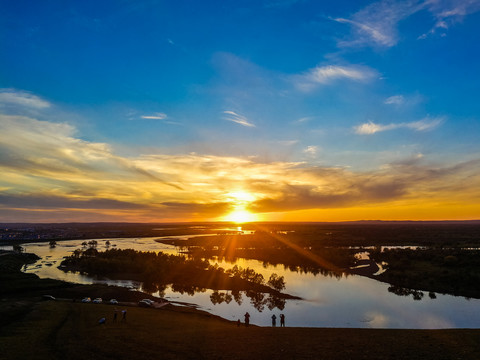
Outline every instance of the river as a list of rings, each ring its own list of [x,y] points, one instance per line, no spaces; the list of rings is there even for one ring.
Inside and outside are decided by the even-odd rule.
[[[260,273],[267,279],[274,273],[285,277],[287,293],[301,297],[304,300],[286,300],[283,310],[276,308],[270,310],[266,305],[261,312],[253,306],[250,298],[243,295],[240,304],[235,301],[218,303],[218,296],[210,289],[190,295],[173,291],[169,286],[162,295],[170,301],[196,304],[201,309],[229,320],[242,319],[246,311],[251,315],[250,322],[257,325],[270,326],[272,314],[277,316],[277,326],[280,313],[286,314],[286,326],[315,327],[390,328],[429,329],[454,328],[480,328],[480,300],[439,294],[430,297],[427,291],[421,300],[416,300],[411,296],[398,296],[388,291],[389,285],[372,279],[356,275],[345,275],[338,277],[301,273],[292,271],[281,266],[266,266],[257,260],[239,259],[235,263],[218,262],[218,265],[226,269],[234,266],[249,267]],[[141,290],[143,284],[127,280],[115,280],[101,279],[75,273],[65,272],[57,268],[64,256],[68,256],[76,249],[81,249],[83,240],[69,240],[56,243],[56,247],[50,248],[49,243],[32,243],[22,245],[27,252],[36,254],[42,258],[34,264],[25,266],[24,271],[37,274],[40,278],[50,278],[85,284],[100,283],[123,286]],[[98,239],[98,250],[107,249],[106,240],[110,241],[110,247],[123,249],[130,248],[142,251],[160,251],[171,254],[177,254],[176,247],[156,242],[159,237],[131,238]]]

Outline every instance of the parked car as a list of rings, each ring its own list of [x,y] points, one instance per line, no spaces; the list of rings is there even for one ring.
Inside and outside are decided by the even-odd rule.
[[[155,302],[149,299],[141,299],[143,300],[139,301],[138,305],[144,307],[151,307],[154,303]]]
[[[54,301],[57,299],[51,295],[43,295],[42,298],[44,300],[49,300]]]
[[[109,304],[114,305],[118,304],[118,301],[115,299],[110,299]]]
[[[84,303],[88,303],[91,302],[91,298],[90,297],[86,297],[82,299],[83,304]]]
[[[95,298],[93,301],[93,303],[98,303],[96,304],[101,303],[102,303],[103,299],[102,301],[102,298]]]

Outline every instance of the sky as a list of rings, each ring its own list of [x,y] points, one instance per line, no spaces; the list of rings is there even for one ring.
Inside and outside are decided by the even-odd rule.
[[[0,4],[0,222],[97,222],[104,221],[159,222],[232,220],[239,221],[463,220],[480,219],[480,0],[345,1],[283,0],[164,1],[160,0],[44,1],[4,0]]]

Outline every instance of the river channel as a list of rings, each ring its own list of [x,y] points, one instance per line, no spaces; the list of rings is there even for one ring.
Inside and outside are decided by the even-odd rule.
[[[390,328],[429,329],[454,328],[480,328],[480,300],[439,294],[430,297],[427,291],[421,300],[416,300],[411,296],[398,296],[388,291],[389,285],[372,279],[356,275],[344,275],[339,277],[309,274],[292,271],[281,266],[266,266],[257,260],[239,259],[235,263],[218,262],[219,266],[227,269],[237,265],[244,268],[249,267],[260,273],[267,279],[274,273],[285,277],[286,287],[285,292],[302,298],[302,300],[286,300],[283,309],[275,308],[271,310],[266,306],[262,309],[255,308],[250,298],[243,295],[240,301],[218,302],[218,294],[209,289],[191,294],[175,292],[168,286],[163,294],[155,294],[174,302],[195,304],[198,308],[230,320],[243,319],[243,315],[247,312],[251,315],[250,322],[257,325],[270,326],[272,314],[277,316],[277,325],[280,313],[286,315],[286,326],[317,327]],[[56,247],[51,248],[48,243],[32,243],[23,245],[26,252],[37,254],[41,259],[35,263],[25,267],[23,271],[36,274],[42,278],[50,278],[85,284],[104,283],[142,290],[142,284],[127,280],[116,280],[102,279],[60,270],[58,266],[64,257],[69,255],[76,249],[81,249],[83,240],[69,240],[56,243]],[[170,254],[177,254],[177,248],[156,242],[159,237],[149,238],[130,238],[98,239],[98,250],[107,249],[107,239],[113,248],[125,249],[129,248],[142,251],[160,251]],[[220,298],[229,293],[220,291]]]

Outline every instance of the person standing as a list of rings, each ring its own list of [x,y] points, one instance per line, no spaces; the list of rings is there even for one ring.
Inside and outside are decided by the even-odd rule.
[[[285,327],[285,316],[286,315],[282,314],[280,316],[280,325],[281,327]]]
[[[272,320],[272,327],[276,327],[276,316],[274,313],[271,318]]]
[[[245,326],[248,327],[249,325],[249,323],[250,315],[247,311],[244,316],[245,320]]]

